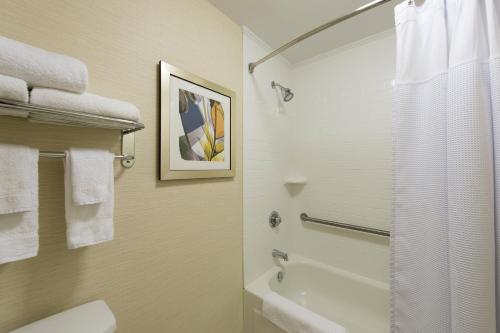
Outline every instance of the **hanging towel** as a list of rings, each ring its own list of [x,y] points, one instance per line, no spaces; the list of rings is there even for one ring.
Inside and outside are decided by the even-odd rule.
[[[31,91],[30,98],[30,103],[36,105],[45,106],[72,111],[111,117],[121,118],[134,121],[139,121],[140,112],[133,104],[123,101],[103,97],[89,93],[77,94],[53,89],[35,88]]]
[[[0,99],[12,100],[13,101],[28,103],[29,99],[28,88],[26,82],[20,79],[8,76],[2,75],[0,73]]]
[[[38,150],[27,147],[7,144],[0,144],[0,259],[0,264],[37,256],[38,250],[38,162],[39,154]]]
[[[322,317],[311,311],[281,296],[274,292],[271,292],[264,297],[262,309],[263,316],[274,324],[288,333],[347,333],[345,328],[327,319]]]
[[[72,149],[66,152],[64,181],[65,179],[65,211],[67,230],[67,244],[69,249],[92,245],[112,240],[114,236],[113,225],[114,195],[114,179],[113,164],[114,156],[111,152],[82,149]],[[72,195],[80,190],[86,191],[76,196]],[[82,202],[97,202],[90,204],[78,204]],[[101,170],[96,169],[97,165],[102,166]],[[99,179],[92,180],[93,175]],[[96,165],[92,166],[92,159]],[[92,170],[85,170],[85,168],[92,168]],[[103,174],[97,176],[99,172]]]
[[[18,78],[27,82],[30,87],[36,86],[41,87],[45,87],[70,91],[78,93],[82,93],[86,91],[88,84],[88,71],[86,65],[79,60],[68,56],[54,53],[17,41],[0,36],[0,73],[6,75]]]
[[[92,149],[79,149],[71,148],[68,153],[71,160],[70,167],[72,187],[72,196],[74,205],[86,205],[105,202],[109,199],[111,194],[109,188],[110,174],[113,174],[113,168],[114,154],[104,150]]]

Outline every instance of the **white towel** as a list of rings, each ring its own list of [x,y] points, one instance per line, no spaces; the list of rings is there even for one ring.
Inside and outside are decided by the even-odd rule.
[[[41,87],[45,87],[70,91],[78,93],[82,93],[86,91],[88,84],[88,73],[87,66],[79,60],[68,56],[46,51],[21,42],[10,39],[0,36],[0,73],[6,75],[18,78],[27,82],[30,87],[36,86]]]
[[[345,328],[327,319],[322,317],[311,311],[281,296],[274,292],[271,292],[264,297],[262,310],[263,316],[280,328],[289,333],[347,333]]]
[[[2,75],[0,73],[0,99],[11,100],[21,102],[28,103],[29,99],[28,87],[26,82],[20,79],[8,76]]]
[[[68,158],[72,161],[69,165],[71,169],[72,195],[74,205],[86,205],[106,202],[110,198],[109,183],[110,179],[109,175],[113,173],[113,168],[114,154],[104,150],[92,149],[81,149],[71,148],[68,153]]]
[[[38,197],[38,161],[39,155],[38,150],[23,146],[4,144],[0,144],[0,214],[5,214],[30,211],[37,207]]]
[[[72,111],[126,119],[134,121],[139,121],[140,113],[136,106],[130,103],[124,101],[112,99],[88,93],[80,94],[76,94],[58,90],[41,88],[35,88],[31,91],[30,98],[30,104],[45,106]]]
[[[108,160],[109,165],[100,171],[104,174],[98,177],[107,183],[106,191],[107,195],[106,200],[100,203],[81,205],[76,205],[73,196],[73,191],[78,189],[73,186],[81,184],[83,179],[78,179],[73,177],[73,170],[82,170],[87,165],[91,155],[91,151],[80,155],[86,155],[86,159],[82,165],[73,167],[72,163],[80,163],[82,160],[72,158],[78,150],[73,149],[70,151],[66,152],[64,180],[65,180],[65,211],[67,231],[67,244],[69,249],[92,245],[112,240],[114,236],[113,223],[114,197],[114,182],[113,159]],[[96,155],[96,162],[105,153],[99,151]],[[99,190],[92,193],[98,193]]]
[[[38,162],[39,154],[38,150],[22,146],[4,144],[0,144],[0,259],[0,264],[36,256],[38,252]]]

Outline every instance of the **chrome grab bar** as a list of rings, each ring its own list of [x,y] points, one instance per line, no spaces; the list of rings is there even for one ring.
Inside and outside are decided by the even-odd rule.
[[[374,228],[366,227],[355,225],[344,223],[333,221],[309,217],[306,213],[300,213],[300,217],[303,222],[309,222],[314,223],[331,226],[345,229],[357,231],[372,234],[381,236],[390,237],[390,232],[388,231]]]

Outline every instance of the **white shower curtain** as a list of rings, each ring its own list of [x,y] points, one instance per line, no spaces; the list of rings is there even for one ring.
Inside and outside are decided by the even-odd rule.
[[[500,332],[498,287],[500,268],[500,12],[500,0],[426,0],[422,6],[416,7],[406,1],[395,8],[397,39],[397,71],[393,125],[393,204],[392,257],[392,333],[489,333]]]

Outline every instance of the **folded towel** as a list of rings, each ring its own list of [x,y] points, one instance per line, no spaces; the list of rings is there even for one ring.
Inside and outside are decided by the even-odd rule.
[[[2,75],[0,73],[0,99],[4,99],[16,101],[21,102],[28,103],[29,97],[27,83],[20,79],[8,76]]]
[[[86,205],[106,202],[110,198],[109,183],[110,179],[109,175],[113,173],[113,168],[114,154],[104,150],[92,149],[79,149],[71,148],[68,153],[68,157],[72,162],[69,164],[71,176],[73,205]]]
[[[38,150],[16,145],[0,144],[0,259],[0,264],[36,256],[38,252],[38,160],[39,154]]]
[[[38,197],[38,161],[39,155],[38,150],[23,146],[4,144],[0,144],[0,214],[5,214],[30,211],[37,207]]]
[[[263,316],[280,328],[289,333],[345,333],[347,332],[345,328],[327,319],[322,317],[311,311],[281,296],[274,292],[272,292],[264,297],[262,310]]]
[[[26,82],[20,79],[0,74],[0,99],[8,100],[17,102],[28,103],[29,99],[29,91]],[[29,118],[29,111],[17,109],[14,110],[6,108],[0,108],[0,115],[5,116],[12,116],[16,117]]]
[[[75,161],[71,158],[75,155],[76,149],[66,153],[64,178],[65,182],[65,211],[67,230],[67,244],[69,249],[72,249],[96,244],[112,240],[114,236],[113,223],[114,197],[114,184],[113,159],[108,160],[110,165],[101,170],[107,180],[107,199],[101,203],[81,205],[76,205],[73,197],[74,185],[82,181],[74,178],[72,174],[73,170],[82,169],[82,166],[73,167],[72,163],[80,163],[79,159]]]
[[[0,73],[6,75],[18,78],[27,82],[30,87],[36,86],[41,87],[45,87],[70,91],[78,93],[82,93],[86,91],[88,84],[88,71],[86,65],[79,60],[68,56],[50,52],[32,46],[24,43],[0,36]]]
[[[38,207],[28,212],[16,213],[0,215],[0,264],[21,260],[37,256],[38,252]]]
[[[53,89],[35,88],[31,91],[30,98],[30,104],[45,106],[72,111],[99,115],[126,119],[134,121],[139,121],[140,112],[133,104],[123,101],[108,98],[88,93],[80,94],[76,94]]]

